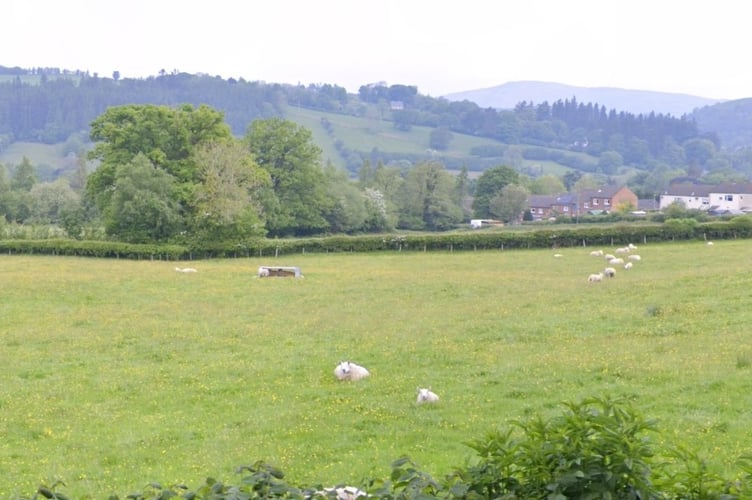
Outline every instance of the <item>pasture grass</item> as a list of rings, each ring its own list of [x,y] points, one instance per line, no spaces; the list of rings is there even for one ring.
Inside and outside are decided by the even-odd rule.
[[[196,487],[210,476],[230,482],[236,466],[263,460],[284,470],[290,483],[299,485],[355,483],[366,477],[388,478],[390,461],[407,454],[427,472],[440,478],[473,455],[466,443],[532,414],[561,414],[561,402],[602,394],[629,398],[644,415],[658,420],[657,445],[684,444],[707,458],[712,469],[733,477],[736,459],[752,450],[750,395],[752,384],[749,241],[727,241],[708,246],[698,242],[639,246],[642,262],[602,283],[588,283],[586,277],[606,266],[584,248],[556,250],[564,256],[555,259],[551,250],[462,252],[458,253],[306,254],[267,259],[226,259],[186,263],[0,255],[0,364],[0,493],[4,498],[32,494],[39,485],[62,480],[69,496],[99,498],[136,492],[152,481]],[[369,368],[372,377],[356,383],[338,382],[332,373],[336,363],[348,358]],[[264,265],[300,265],[305,279],[255,278],[255,268]],[[415,405],[416,386],[430,386],[442,397],[437,405]],[[197,267],[198,274],[175,273],[175,265]]]

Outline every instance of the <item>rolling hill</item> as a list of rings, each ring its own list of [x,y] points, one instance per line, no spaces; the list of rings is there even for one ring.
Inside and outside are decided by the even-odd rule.
[[[695,109],[720,103],[722,100],[689,95],[605,87],[592,88],[571,86],[566,84],[532,81],[517,81],[489,88],[465,91],[442,96],[451,101],[469,100],[483,107],[489,107],[499,109],[512,109],[519,103],[523,101],[539,104],[543,102],[551,103],[575,97],[578,102],[587,103],[596,103],[605,107],[609,110],[624,111],[636,114],[662,113],[678,117],[692,113]]]

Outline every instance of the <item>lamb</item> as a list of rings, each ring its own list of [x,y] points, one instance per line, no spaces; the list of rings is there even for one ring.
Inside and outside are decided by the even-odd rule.
[[[356,381],[369,376],[370,372],[364,367],[349,361],[344,361],[337,365],[334,371],[335,376],[340,380]]]
[[[604,271],[605,276],[612,278],[615,277],[616,272],[614,268],[612,267],[606,267]]]
[[[627,270],[631,269],[633,267],[633,263],[632,262],[628,262],[624,265],[624,269]]]
[[[602,272],[600,272],[596,274],[590,274],[588,278],[588,282],[601,282],[604,276]]]
[[[175,267],[175,271],[177,272],[188,273],[193,273],[197,272],[197,269],[188,267],[189,268],[185,268]]]
[[[432,392],[431,388],[422,388],[418,387],[417,390],[418,393],[416,402],[417,404],[430,403],[434,403],[439,401],[439,397],[436,393]]]

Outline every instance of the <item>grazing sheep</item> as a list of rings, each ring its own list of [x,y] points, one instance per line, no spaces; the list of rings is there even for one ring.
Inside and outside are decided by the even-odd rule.
[[[334,372],[335,376],[340,380],[356,381],[369,376],[370,374],[366,368],[349,361],[345,361],[336,366]]]
[[[604,254],[602,250],[595,250],[590,252],[590,256],[597,256],[595,257],[603,256]]]
[[[605,254],[604,256],[605,260],[609,261],[615,259],[613,258],[617,258],[612,254]]]
[[[629,249],[632,250],[636,250],[637,248],[638,247],[631,243],[629,243],[628,246]]]
[[[627,270],[631,269],[633,267],[633,263],[632,262],[628,262],[624,265],[624,269]]]
[[[641,256],[637,254],[631,254],[633,255],[629,255],[628,258],[630,260],[636,261],[640,261],[641,260]]]
[[[630,252],[630,248],[626,247],[622,247],[616,249],[615,253],[620,254],[628,253]]]
[[[193,273],[197,272],[197,269],[193,268],[185,268],[175,267],[175,271],[177,272],[188,273]]]
[[[612,266],[619,265],[623,265],[624,263],[624,259],[622,258],[615,258],[609,260],[609,264]]]
[[[614,268],[612,267],[606,267],[604,271],[605,276],[611,278],[615,277],[616,272]]]
[[[430,387],[428,388],[423,388],[417,387],[417,397],[416,404],[430,403],[439,402],[439,397],[436,393],[432,392]]]
[[[596,274],[590,274],[588,278],[588,282],[601,282],[604,276],[602,272],[600,272]]]

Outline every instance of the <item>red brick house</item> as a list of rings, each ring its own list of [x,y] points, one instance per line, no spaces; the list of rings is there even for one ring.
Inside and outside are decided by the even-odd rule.
[[[530,195],[528,199],[528,207],[534,220],[545,220],[549,218],[564,215],[573,217],[590,213],[610,212],[618,209],[623,206],[631,206],[633,210],[638,208],[638,198],[627,186],[603,186],[596,189],[584,190],[577,193],[565,193],[557,195]]]

